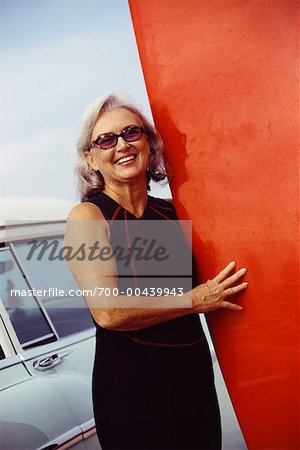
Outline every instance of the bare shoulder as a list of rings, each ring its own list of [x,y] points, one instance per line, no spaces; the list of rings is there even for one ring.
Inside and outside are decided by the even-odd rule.
[[[105,220],[103,214],[99,208],[94,204],[89,202],[85,202],[76,205],[72,208],[67,218],[67,221],[80,220]]]
[[[65,241],[69,244],[74,241],[78,242],[83,240],[87,241],[95,239],[108,240],[110,235],[109,225],[100,209],[94,204],[89,202],[85,202],[76,205],[72,208],[67,218]]]

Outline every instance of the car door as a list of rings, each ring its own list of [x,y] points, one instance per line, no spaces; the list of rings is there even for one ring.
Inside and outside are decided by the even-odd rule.
[[[30,241],[16,242],[13,247],[15,255],[19,262],[32,288],[40,292],[39,300],[47,315],[50,323],[56,334],[56,343],[48,346],[47,351],[42,357],[38,357],[34,348],[26,352],[25,363],[29,372],[37,377],[47,377],[59,389],[66,400],[77,425],[85,429],[93,424],[93,417],[91,395],[91,383],[95,341],[94,337],[95,329],[90,313],[82,297],[78,292],[78,287],[68,268],[65,261],[59,258],[51,257],[51,253],[55,248],[58,255],[62,244],[62,237],[59,236],[40,240],[36,244],[38,249],[39,243],[47,242],[48,251],[41,256],[40,252],[32,253]]]
[[[23,357],[25,348],[35,345],[39,348],[46,342],[55,341],[56,337],[54,330],[50,326],[42,309],[38,307],[34,298],[30,296],[19,298],[12,297],[10,293],[12,286],[16,286],[25,291],[28,286],[13,256],[10,248],[2,248],[0,253],[1,261],[0,281],[1,285],[0,318],[1,358],[0,362],[1,376],[0,388],[1,404],[0,414],[1,428],[1,449],[28,449],[47,448],[53,440],[60,444],[65,441],[71,436],[82,439],[81,429],[77,426],[66,401],[59,390],[49,379],[33,376],[28,369]],[[22,301],[22,309],[17,306]]]

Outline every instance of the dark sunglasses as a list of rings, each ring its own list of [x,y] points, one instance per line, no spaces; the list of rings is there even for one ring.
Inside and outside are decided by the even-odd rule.
[[[97,147],[102,149],[107,150],[116,146],[118,141],[119,137],[121,137],[127,142],[133,142],[139,140],[144,132],[144,128],[137,126],[131,126],[124,129],[120,134],[108,133],[102,134],[97,137],[91,144],[90,148],[93,147]]]

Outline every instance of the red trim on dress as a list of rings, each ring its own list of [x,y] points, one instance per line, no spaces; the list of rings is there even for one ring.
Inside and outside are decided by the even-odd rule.
[[[172,348],[181,347],[188,347],[194,345],[201,342],[204,338],[202,337],[194,341],[187,343],[170,344],[166,343],[162,343],[150,341],[145,341],[138,338],[138,334],[136,333],[132,335],[129,335],[129,334],[125,332],[120,332],[124,335],[129,339],[136,343],[144,345],[160,347],[169,347],[167,348],[174,347]]]
[[[122,206],[118,205],[114,212],[110,221],[109,224],[110,225],[112,224],[119,212],[121,208],[121,207]]]
[[[171,221],[171,222],[175,227],[181,231],[182,231],[178,224],[175,221],[159,211],[151,205],[149,205],[150,208],[157,213],[166,219],[170,221]]]
[[[159,208],[170,211],[174,213],[175,213],[174,209],[170,208],[172,207],[163,206],[156,204],[154,205],[158,208]],[[149,206],[152,206],[150,203],[149,201]]]
[[[131,246],[131,242],[129,233],[128,226],[127,212],[124,208],[124,221],[126,237],[128,247],[128,251]],[[130,263],[135,283],[135,286],[138,287],[138,281],[137,283],[136,273],[134,265],[133,260],[134,259],[130,258]]]

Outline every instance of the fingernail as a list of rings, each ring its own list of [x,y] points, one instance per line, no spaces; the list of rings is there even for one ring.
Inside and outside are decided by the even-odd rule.
[[[245,272],[246,274],[247,270],[246,268],[242,268],[241,270],[244,274]]]
[[[244,282],[243,284],[246,288],[248,286],[248,282]]]

